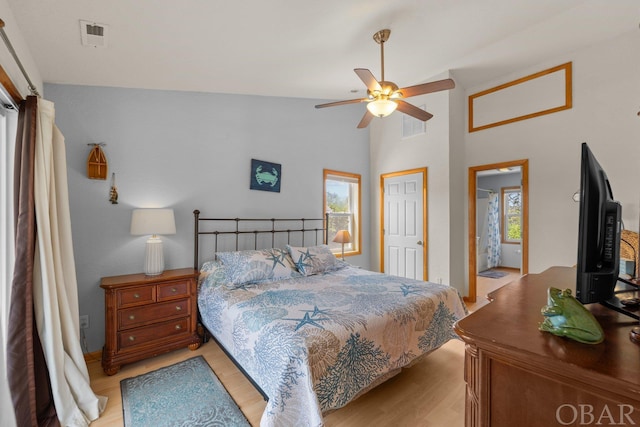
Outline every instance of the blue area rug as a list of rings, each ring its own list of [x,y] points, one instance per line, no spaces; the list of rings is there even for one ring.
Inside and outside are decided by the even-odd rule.
[[[198,356],[136,377],[121,380],[124,423],[125,427],[200,426],[250,427],[249,423],[210,367],[202,356]]]
[[[507,275],[507,273],[505,272],[490,270],[486,270],[479,273],[477,274],[482,277],[493,278],[501,278]]]

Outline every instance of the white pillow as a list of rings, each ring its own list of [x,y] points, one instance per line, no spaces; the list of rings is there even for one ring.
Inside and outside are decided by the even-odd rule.
[[[220,252],[216,253],[217,258],[222,262],[225,272],[225,284],[229,287],[237,287],[245,284],[266,281],[273,281],[287,279],[294,277],[299,277],[300,275],[295,269],[292,261],[287,251],[275,248],[273,249],[240,251],[230,252]]]
[[[323,245],[308,247],[294,247],[287,244],[287,248],[295,266],[300,273],[306,276],[339,269],[345,266],[345,263],[337,259],[327,245]]]

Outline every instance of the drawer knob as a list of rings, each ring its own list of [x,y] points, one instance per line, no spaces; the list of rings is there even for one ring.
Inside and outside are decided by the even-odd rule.
[[[134,296],[134,298],[140,298],[140,295],[137,293],[135,293]]]
[[[180,306],[176,306],[176,310],[179,311],[183,310],[182,309],[182,307]]]
[[[178,330],[182,329],[181,324],[180,326],[179,324],[175,326],[175,329]]]
[[[174,293],[178,291],[177,290],[174,286],[172,289],[171,287],[171,291]]]
[[[130,320],[134,320],[135,319],[135,315],[130,315],[129,318]]]
[[[130,336],[128,337],[129,341],[133,341],[135,340],[135,336]]]

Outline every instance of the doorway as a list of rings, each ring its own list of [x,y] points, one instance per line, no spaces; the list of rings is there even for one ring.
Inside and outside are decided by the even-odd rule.
[[[427,280],[428,276],[427,265],[428,243],[427,228],[427,168],[421,168],[404,171],[384,174],[380,177],[381,222],[380,263],[381,271],[393,275],[421,280]]]
[[[512,269],[522,275],[528,273],[528,160],[527,159],[470,167],[468,174],[468,201],[469,211],[468,226],[469,292],[465,300],[471,303],[476,303],[478,288],[478,274],[482,269],[491,270],[491,267],[499,266],[503,259],[499,252],[503,246],[508,249],[505,253],[505,263],[513,266],[518,265],[519,269]],[[519,185],[508,184],[502,185],[497,180],[495,185],[480,186],[478,183],[482,176],[514,173],[519,170]],[[506,199],[508,204],[509,196],[514,196],[520,211],[517,219],[519,223],[518,232],[514,237],[508,228],[509,222],[509,212],[503,208]],[[493,227],[500,231],[501,238],[492,247],[498,247],[497,252],[485,241],[487,233],[478,223],[483,224],[486,220],[485,211],[489,217],[499,216],[494,226],[489,223],[488,228]],[[492,194],[491,201],[484,197],[478,197],[478,194]],[[488,205],[500,209],[492,212]],[[513,260],[516,252],[519,256],[519,260]],[[496,271],[498,277],[503,272]],[[497,234],[489,232],[489,236]]]

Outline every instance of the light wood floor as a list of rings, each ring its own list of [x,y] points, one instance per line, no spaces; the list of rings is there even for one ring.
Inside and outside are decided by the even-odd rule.
[[[465,385],[463,377],[464,343],[454,339],[413,366],[344,407],[325,416],[325,426],[347,427],[392,426],[445,426],[456,427],[464,425],[464,403]],[[105,412],[90,426],[123,426],[120,383],[122,379],[138,375],[200,354],[205,358],[252,425],[258,426],[266,404],[260,395],[212,340],[195,351],[180,350],[125,366],[116,375],[109,377],[102,372],[99,361],[92,361],[88,363],[92,387],[95,393],[109,398]]]
[[[410,368],[374,389],[350,404],[325,416],[326,427],[408,426],[441,426],[456,427],[464,425],[464,344],[458,340],[452,340]],[[105,412],[99,419],[92,423],[92,427],[123,425],[120,383],[122,379],[139,375],[199,355],[205,358],[252,425],[258,426],[266,404],[260,395],[226,356],[214,341],[210,341],[193,352],[186,349],[180,350],[132,364],[123,366],[119,373],[110,377],[103,373],[99,360],[90,361],[88,365],[92,387],[95,393],[109,398]],[[477,278],[477,303],[468,305],[469,311],[474,311],[487,303],[485,295],[520,276],[518,270],[505,269],[509,274],[501,279]]]
[[[486,295],[513,281],[521,277],[520,270],[511,268],[499,267],[491,269],[504,272],[508,274],[501,278],[496,279],[477,276],[476,281],[476,292],[477,298],[475,303],[468,303],[467,306],[470,311],[474,311],[489,303]]]

